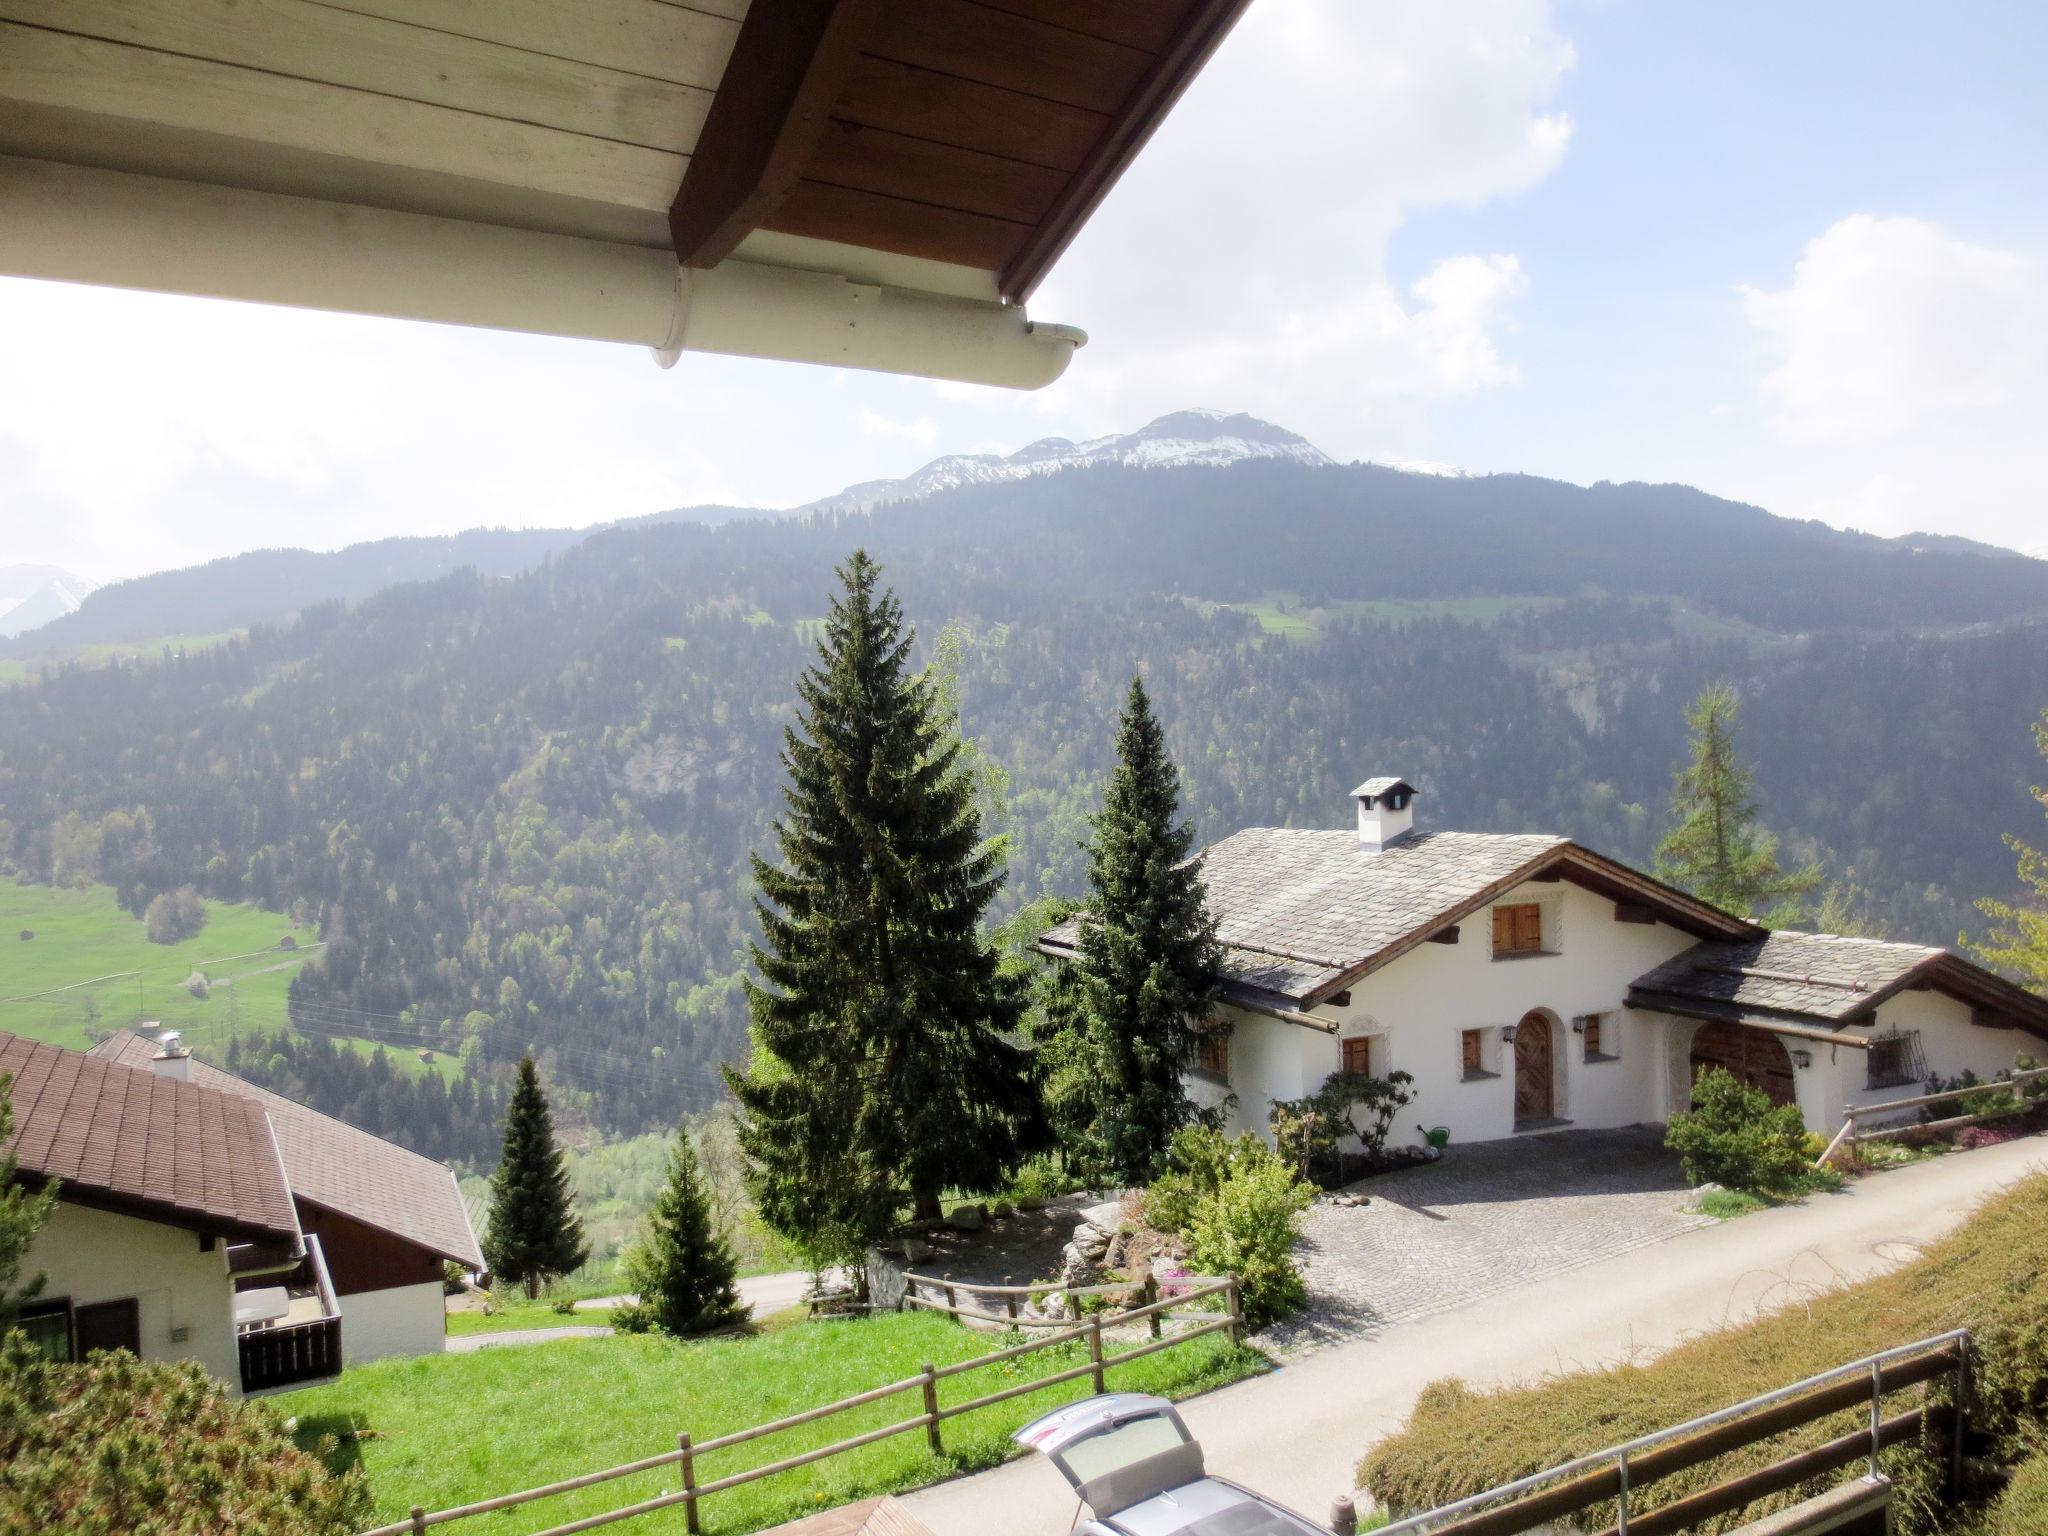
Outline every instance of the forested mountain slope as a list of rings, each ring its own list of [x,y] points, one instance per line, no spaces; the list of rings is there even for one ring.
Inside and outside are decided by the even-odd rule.
[[[1254,823],[1342,824],[1350,786],[1373,771],[1420,782],[1427,825],[1562,832],[1646,863],[1683,747],[1683,702],[1715,676],[1738,682],[1768,822],[1869,893],[1868,907],[1902,936],[1950,942],[1972,896],[2012,884],[2000,831],[2029,821],[2030,722],[2048,696],[2048,563],[1849,536],[1673,487],[1564,485],[1521,477],[1458,479],[1270,460],[1213,468],[1084,467],[1046,478],[975,485],[857,515],[626,528],[595,534],[512,580],[460,573],[396,588],[170,662],[69,669],[0,693],[0,857],[33,879],[107,878],[131,905],[187,880],[219,896],[308,905],[330,943],[293,987],[301,1022],[507,1057],[538,1044],[613,1129],[651,1127],[718,1092],[714,1066],[745,1048],[746,859],[778,805],[780,736],[836,563],[861,542],[883,562],[929,652],[947,631],[968,729],[1009,772],[1013,873],[1006,905],[1079,887],[1078,838],[1107,765],[1117,702],[1134,668],[1144,668],[1205,839]]]

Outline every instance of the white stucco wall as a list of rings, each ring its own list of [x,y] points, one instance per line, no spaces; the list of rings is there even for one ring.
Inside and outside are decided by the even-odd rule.
[[[137,1301],[141,1349],[144,1359],[195,1359],[233,1391],[239,1391],[239,1362],[232,1316],[231,1286],[225,1270],[224,1244],[202,1253],[198,1235],[185,1229],[60,1201],[29,1248],[22,1274],[46,1276],[41,1299],[68,1298],[74,1307],[134,1297]],[[182,1341],[172,1337],[179,1328],[186,1332]]]
[[[1266,1134],[1270,1100],[1311,1093],[1339,1064],[1341,1035],[1372,1034],[1375,1073],[1403,1070],[1412,1075],[1414,1101],[1398,1116],[1390,1140],[1419,1142],[1418,1126],[1446,1125],[1455,1141],[1490,1140],[1513,1134],[1513,1062],[1498,1033],[1537,1008],[1552,1013],[1555,1114],[1578,1127],[1611,1127],[1664,1118],[1668,1098],[1666,1029],[1656,1016],[1636,1014],[1622,1005],[1630,981],[1693,944],[1693,937],[1667,925],[1617,922],[1614,902],[1567,882],[1532,882],[1502,896],[1499,905],[1534,901],[1544,906],[1545,955],[1494,960],[1491,907],[1463,919],[1457,945],[1423,944],[1352,987],[1349,1005],[1315,1010],[1339,1023],[1340,1038],[1256,1015],[1238,1014],[1231,1045],[1230,1082],[1239,1099],[1238,1124]],[[1603,1013],[1603,1048],[1618,1059],[1588,1062],[1569,1020],[1585,1013]],[[1464,1081],[1460,1035],[1466,1028],[1484,1029],[1486,1063],[1498,1076]]]
[[[1995,1029],[1972,1024],[1970,1006],[1944,994],[1928,991],[1905,991],[1879,1005],[1874,1030],[1855,1030],[1860,1034],[1917,1031],[1928,1074],[1951,1079],[1967,1069],[1987,1080],[2014,1067],[2021,1054],[2048,1061],[2048,1043],[2018,1030]],[[1878,1103],[1925,1093],[1924,1083],[1869,1089],[1864,1053],[1844,1048],[1832,1053],[1822,1046],[1815,1051],[1817,1069],[1825,1062],[1828,1070],[1817,1073],[1824,1087],[1815,1104],[1819,1119],[1809,1116],[1809,1126],[1831,1135],[1841,1124],[1841,1110],[1848,1105]]]
[[[353,1293],[340,1297],[344,1364],[353,1365],[387,1357],[442,1353],[445,1343],[445,1292],[438,1282]]]

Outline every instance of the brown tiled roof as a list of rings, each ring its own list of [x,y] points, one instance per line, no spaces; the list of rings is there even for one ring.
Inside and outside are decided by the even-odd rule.
[[[1374,853],[1361,848],[1355,831],[1253,828],[1239,832],[1204,851],[1201,868],[1225,957],[1218,979],[1256,992],[1312,1004],[1395,957],[1494,897],[1537,874],[1555,871],[1619,900],[1654,903],[1662,915],[1698,934],[1730,937],[1755,931],[1752,926],[1558,836],[1438,832],[1420,833]],[[1079,943],[1079,920],[1070,920],[1039,941],[1047,950],[1072,949]]]
[[[107,1205],[208,1231],[297,1242],[300,1231],[276,1136],[261,1104],[201,1085],[136,1072],[90,1055],[0,1033],[0,1073],[11,1074],[14,1123],[10,1146],[22,1171],[61,1181],[63,1192],[81,1203]]]
[[[1630,1004],[1663,1011],[1724,1017],[1739,1013],[1808,1020],[1829,1024],[1872,1023],[1877,1005],[1907,986],[1925,985],[1990,1011],[1999,1021],[2048,1035],[2048,1001],[2036,998],[1949,950],[1860,938],[1778,931],[1743,940],[1702,942],[1634,980],[1630,992]]]
[[[477,1269],[483,1259],[453,1176],[447,1167],[196,1059],[190,1066],[192,1081],[264,1108],[275,1126],[292,1192],[306,1201],[386,1231],[431,1252]],[[127,1068],[148,1071],[157,1045],[124,1029],[94,1047],[94,1054]]]

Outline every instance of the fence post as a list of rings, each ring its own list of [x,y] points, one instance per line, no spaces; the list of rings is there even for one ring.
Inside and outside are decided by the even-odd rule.
[[[933,1364],[927,1361],[922,1368],[923,1381],[922,1385],[928,1442],[931,1452],[936,1456],[943,1456],[938,1407],[936,1371]]]
[[[1093,1372],[1092,1378],[1095,1394],[1100,1395],[1106,1391],[1104,1371],[1104,1361],[1102,1331],[1102,1315],[1098,1312],[1090,1315],[1088,1344]]]
[[[681,1462],[681,1476],[683,1485],[686,1526],[690,1536],[697,1536],[701,1529],[698,1504],[695,1492],[696,1480],[691,1435],[687,1432],[680,1432],[677,1439]]]
[[[1148,1273],[1147,1279],[1141,1299],[1141,1305],[1151,1305],[1157,1303],[1161,1298],[1161,1290],[1156,1274]],[[1161,1314],[1155,1311],[1148,1317],[1150,1337],[1155,1340],[1161,1339],[1162,1333]]]
[[[961,1321],[958,1315],[955,1289],[951,1282],[951,1276],[949,1272],[944,1278],[944,1283],[943,1287],[946,1305],[956,1323]]]
[[[1007,1291],[1006,1297],[1008,1317],[1013,1322],[1019,1317],[1019,1305],[1017,1297],[1014,1291]],[[1010,1287],[1013,1276],[1006,1274],[1002,1277],[1005,1288]]]
[[[413,1532],[421,1533],[426,1530],[425,1512],[422,1506],[414,1505],[411,1510],[410,1517]]]
[[[1228,1332],[1233,1348],[1242,1344],[1242,1320],[1240,1282],[1237,1275],[1231,1274],[1227,1281],[1227,1302],[1230,1325]]]
[[[1962,1493],[1966,1427],[1966,1401],[1970,1386],[1970,1339],[1967,1335],[1958,1342],[1958,1357],[1955,1376],[1953,1411],[1954,1418],[1950,1452],[1949,1493],[1951,1500],[1960,1500]]]

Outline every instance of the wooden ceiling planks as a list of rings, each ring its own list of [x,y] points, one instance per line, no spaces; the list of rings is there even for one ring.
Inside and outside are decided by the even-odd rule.
[[[1246,6],[1249,0],[1131,0],[1115,5],[1066,0],[754,0],[671,217],[685,264],[711,265],[754,228],[894,252],[998,274],[1003,297],[1019,301],[1034,288]],[[855,57],[786,76],[827,14],[858,40]],[[829,95],[828,126],[808,116],[792,130],[775,116],[793,90],[800,78],[812,103]],[[721,120],[720,103],[743,92],[751,107]],[[750,77],[779,70],[787,77],[764,92]]]

